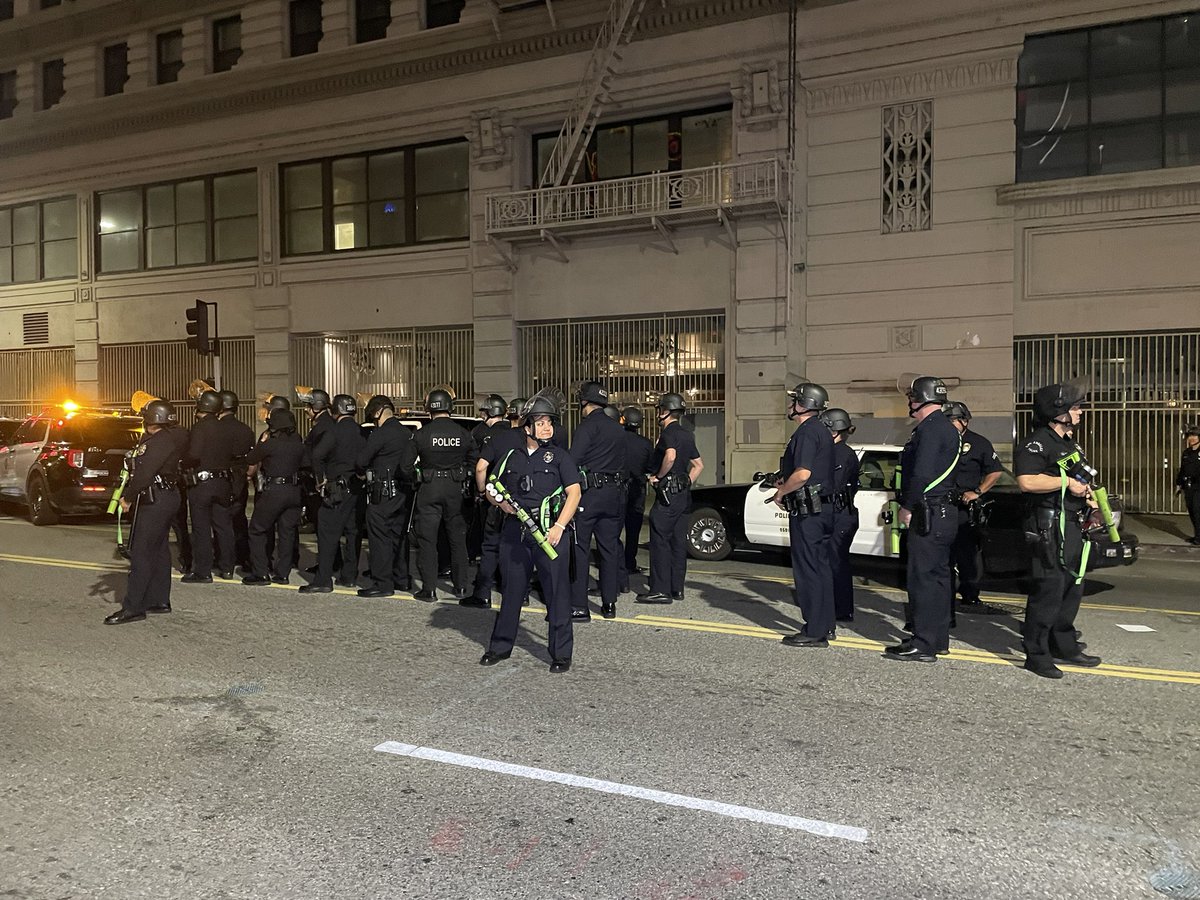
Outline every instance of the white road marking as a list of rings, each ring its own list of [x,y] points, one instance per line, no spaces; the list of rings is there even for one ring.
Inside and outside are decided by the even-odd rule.
[[[1133,625],[1121,624],[1117,624],[1117,627],[1129,632],[1140,633],[1155,632],[1156,630],[1148,626],[1137,624]]]
[[[375,751],[559,784],[712,813],[724,816],[804,831],[820,836],[860,842],[868,840],[868,832],[861,828],[736,805],[570,774],[513,764],[393,741],[387,741],[375,747]]]

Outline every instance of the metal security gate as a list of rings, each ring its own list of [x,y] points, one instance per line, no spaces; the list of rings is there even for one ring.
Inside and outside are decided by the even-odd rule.
[[[1174,481],[1183,444],[1181,432],[1186,423],[1200,421],[1200,331],[1095,335],[1061,335],[1015,338],[1014,343],[1014,374],[1017,438],[1030,427],[1034,394],[1040,386],[1080,377],[1088,379],[1092,386],[1078,438],[1108,486],[1123,497],[1126,507],[1133,511],[1174,514],[1185,512],[1181,499],[1174,496]]]
[[[435,387],[450,385],[456,398],[455,412],[473,416],[476,405],[474,390],[473,327],[468,326],[450,329],[406,329],[383,332],[337,333],[293,337],[291,341],[291,370],[295,383],[324,389],[332,394],[385,394],[402,406],[421,408],[427,393]]]
[[[143,391],[170,401],[179,409],[181,425],[190,426],[194,420],[195,402],[188,390],[192,380],[202,379],[212,383],[210,358],[200,356],[182,341],[105,345],[99,347],[98,365],[100,403],[109,407],[127,409],[133,392]],[[238,418],[252,427],[257,423],[258,402],[255,395],[255,371],[254,338],[221,338],[222,387],[237,392],[240,402]]]
[[[75,387],[75,356],[73,348],[46,349],[0,351],[0,416],[22,418],[37,411],[46,404],[68,400]]]

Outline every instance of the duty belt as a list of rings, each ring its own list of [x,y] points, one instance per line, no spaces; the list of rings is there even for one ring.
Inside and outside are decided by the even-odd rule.
[[[264,476],[264,485],[297,485],[299,482],[299,475],[291,475],[289,476]]]
[[[586,480],[588,489],[597,488],[613,484],[624,484],[626,480],[624,473],[614,472],[586,472],[584,476]]]
[[[173,490],[179,488],[180,482],[178,478],[170,477],[166,477],[159,475],[153,479],[152,485],[159,488],[169,490]]]
[[[232,472],[228,469],[224,470],[217,470],[213,471],[207,470],[199,470],[192,473],[190,477],[194,483],[202,483],[217,478],[222,478],[228,480],[232,480]]]
[[[449,478],[457,480],[461,480],[463,476],[461,467],[454,469],[434,469],[428,470],[431,477],[438,478]]]

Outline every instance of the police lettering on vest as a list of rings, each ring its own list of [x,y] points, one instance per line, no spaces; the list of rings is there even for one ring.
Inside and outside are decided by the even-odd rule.
[[[457,437],[432,437],[432,445],[438,447],[458,447],[462,446],[461,438]]]

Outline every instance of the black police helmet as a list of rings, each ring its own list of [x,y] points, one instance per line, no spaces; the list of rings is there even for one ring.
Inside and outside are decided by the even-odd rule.
[[[1043,423],[1058,421],[1064,424],[1070,424],[1069,411],[1073,406],[1081,406],[1087,393],[1081,382],[1073,381],[1068,383],[1051,384],[1038,389],[1035,394],[1033,412],[1036,420]]]
[[[216,391],[206,390],[201,393],[197,399],[196,408],[196,413],[216,413],[220,411],[222,407],[221,397]]]
[[[395,413],[395,407],[393,401],[385,395],[374,395],[369,400],[366,405],[364,413],[367,421],[374,421],[381,413],[385,409],[389,410]]]
[[[542,396],[536,396],[525,402],[521,412],[520,417],[523,425],[528,425],[534,416],[549,415],[556,424],[559,420],[560,413],[557,407],[549,398]]]
[[[331,404],[331,399],[329,394],[323,389],[313,389],[311,393],[310,407],[315,413],[330,408]]]
[[[1194,423],[1189,423],[1184,426],[1182,434],[1186,437],[1191,435],[1200,436],[1200,424]]]
[[[224,412],[231,412],[236,411],[239,401],[238,395],[234,392],[230,390],[223,390],[219,392],[221,404],[221,410]]]
[[[479,410],[488,418],[503,417],[507,414],[508,406],[503,398],[497,394],[492,394],[480,402]]]
[[[268,405],[269,410],[291,410],[291,404],[287,397],[282,395],[272,395]]]
[[[945,407],[944,412],[948,419],[960,419],[964,421],[971,421],[972,415],[968,407],[963,401],[950,401]]]
[[[179,420],[177,411],[169,401],[156,399],[146,405],[142,410],[143,425],[173,426],[178,424]]]
[[[945,404],[948,399],[948,392],[945,384],[942,379],[931,376],[920,376],[913,380],[908,391],[907,396],[911,402],[918,402],[922,405],[932,403]]]
[[[828,393],[824,387],[818,384],[806,382],[799,384],[793,389],[787,392],[789,397],[803,409],[820,412],[828,406]]]
[[[607,417],[615,421],[620,421],[621,415],[620,410],[614,405],[607,405],[603,407],[603,414]]]
[[[590,403],[602,406],[607,406],[609,402],[609,396],[607,391],[601,383],[596,381],[586,381],[581,384],[578,394],[578,401],[582,403]]]
[[[527,398],[515,398],[508,404],[507,411],[507,417],[511,419],[519,419],[521,416],[521,412],[527,402]]]
[[[831,432],[848,432],[852,434],[855,431],[851,418],[846,410],[839,408],[829,408],[820,414],[820,421],[829,428]]]
[[[679,413],[686,411],[686,404],[682,395],[672,392],[661,395],[657,406],[658,410]]]
[[[443,389],[434,389],[427,395],[425,406],[426,410],[430,412],[444,412],[448,413],[452,410],[453,400],[449,392]]]
[[[268,417],[267,422],[269,430],[273,432],[291,431],[295,431],[296,427],[296,421],[293,413],[289,409],[277,408],[271,411]]]
[[[638,407],[630,406],[623,411],[622,418],[624,424],[627,430],[637,430],[643,425],[643,413]]]
[[[333,397],[331,404],[332,410],[335,416],[354,416],[357,412],[357,402],[353,396],[345,394],[338,394]]]

